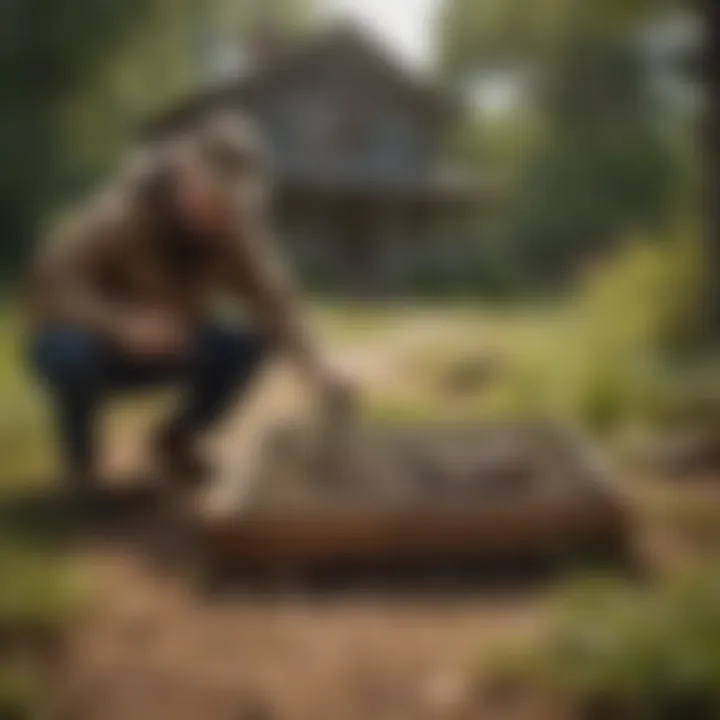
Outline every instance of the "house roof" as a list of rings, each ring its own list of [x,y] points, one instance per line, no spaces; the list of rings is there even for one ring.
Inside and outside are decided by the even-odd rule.
[[[441,121],[447,118],[453,109],[450,99],[435,85],[405,67],[384,44],[352,25],[340,25],[322,34],[273,52],[272,56],[250,69],[193,93],[164,112],[152,118],[142,129],[142,135],[152,137],[190,125],[204,113],[226,103],[229,97],[240,104],[270,84],[306,70],[327,56],[332,57],[338,53],[352,53],[362,57],[366,67],[392,85],[394,90],[416,105],[420,111],[427,113]]]

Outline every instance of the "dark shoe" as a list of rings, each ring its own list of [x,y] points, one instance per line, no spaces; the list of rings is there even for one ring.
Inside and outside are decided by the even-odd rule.
[[[161,477],[173,484],[196,485],[204,483],[209,476],[209,464],[200,451],[197,437],[193,434],[171,424],[162,428],[158,433],[155,440],[155,455],[159,466]]]
[[[71,515],[83,521],[92,521],[98,516],[102,509],[102,497],[94,476],[87,472],[76,471],[70,472],[64,483],[63,492],[63,503]]]

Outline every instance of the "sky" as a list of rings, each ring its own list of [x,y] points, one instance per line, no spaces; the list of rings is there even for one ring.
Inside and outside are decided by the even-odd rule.
[[[433,33],[441,0],[321,0],[321,11],[326,18],[354,19],[386,39],[400,59],[419,69],[430,69],[436,58],[436,50],[434,46]],[[467,89],[467,100],[478,108],[490,113],[501,113],[514,107],[519,97],[519,84],[505,77],[492,76],[487,78],[478,78],[472,88]]]
[[[432,64],[434,53],[432,38],[432,24],[437,11],[439,0],[321,0],[323,14],[329,18],[352,19],[357,20],[387,39],[401,58],[412,65],[426,67]]]

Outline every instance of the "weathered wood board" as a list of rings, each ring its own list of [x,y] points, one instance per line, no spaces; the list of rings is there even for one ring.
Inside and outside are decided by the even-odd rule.
[[[469,427],[359,428],[333,436],[314,434],[300,428],[285,428],[266,441],[252,479],[245,478],[240,502],[228,513],[205,520],[201,529],[206,545],[213,553],[254,564],[318,563],[357,559],[400,559],[431,555],[498,554],[568,548],[587,542],[617,547],[626,540],[628,526],[625,509],[585,444],[566,432],[543,425],[477,425]]]

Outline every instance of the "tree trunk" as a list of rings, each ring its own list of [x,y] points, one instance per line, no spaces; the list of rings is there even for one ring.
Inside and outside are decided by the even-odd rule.
[[[704,130],[705,158],[705,280],[706,288],[704,307],[708,321],[708,340],[720,343],[720,2],[716,0],[703,0],[705,12],[705,45],[703,70],[706,92],[705,126]]]

